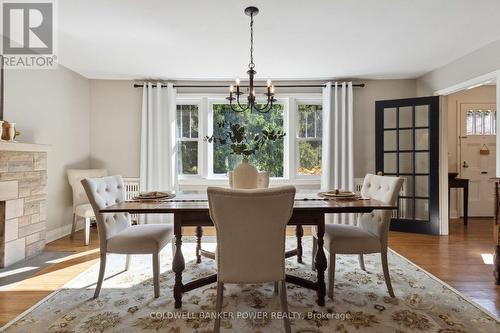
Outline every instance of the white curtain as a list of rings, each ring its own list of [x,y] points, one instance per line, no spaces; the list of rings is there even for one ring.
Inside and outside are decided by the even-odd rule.
[[[332,83],[328,82],[323,90],[323,129],[322,152],[322,166],[321,187],[322,191],[337,189],[350,190],[354,190],[353,146],[353,91],[352,82]],[[342,214],[334,218],[334,223],[352,223],[352,217]]]
[[[144,83],[141,126],[141,149],[140,172],[140,185],[141,191],[167,190],[174,190],[178,188],[177,177],[176,125],[176,91],[172,83],[168,83],[166,88],[162,88],[160,83],[155,84],[151,83]]]

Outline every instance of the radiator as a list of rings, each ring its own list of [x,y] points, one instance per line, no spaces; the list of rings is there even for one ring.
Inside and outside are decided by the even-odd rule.
[[[131,200],[140,193],[140,183],[139,178],[123,178],[126,194],[126,200]],[[139,215],[137,214],[131,214],[131,220],[133,224],[137,224],[139,220]]]
[[[398,209],[397,211],[393,211],[392,216],[392,218],[398,218],[398,216],[404,216],[405,216],[406,211],[406,207],[403,205],[398,205]],[[354,191],[359,193],[361,191],[364,179],[365,178],[354,178]],[[403,177],[403,184],[401,190],[399,194],[403,196],[407,195],[407,178]],[[400,214],[398,215],[398,211]]]

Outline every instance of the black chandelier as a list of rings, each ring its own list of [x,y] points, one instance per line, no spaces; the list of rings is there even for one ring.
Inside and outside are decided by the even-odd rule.
[[[248,110],[253,111],[257,111],[261,113],[266,113],[271,110],[276,99],[274,97],[274,87],[269,79],[267,82],[267,92],[263,95],[267,96],[267,102],[264,107],[258,108],[256,101],[256,96],[254,82],[254,77],[256,73],[255,69],[255,64],[253,60],[253,19],[259,12],[258,8],[254,7],[247,7],[244,12],[251,18],[250,23],[250,58],[249,69],[247,73],[249,76],[249,84],[247,92],[247,104],[244,108],[240,102],[240,98],[245,94],[240,89],[240,81],[238,77],[235,83],[236,87],[236,91],[234,91],[234,86],[230,85],[229,91],[230,93],[228,98],[232,110],[236,112],[243,112]],[[237,96],[233,98],[233,94]]]

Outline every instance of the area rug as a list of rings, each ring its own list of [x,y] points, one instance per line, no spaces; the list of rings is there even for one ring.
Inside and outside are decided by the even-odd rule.
[[[292,331],[300,333],[361,332],[400,333],[409,332],[470,333],[500,332],[500,324],[492,317],[446,285],[391,250],[389,257],[390,270],[396,298],[389,297],[382,274],[379,255],[365,255],[366,272],[361,270],[356,256],[338,256],[334,300],[327,299],[325,308],[317,306],[315,292],[287,283],[288,298]],[[96,264],[58,291],[29,310],[5,328],[5,332],[47,332],[56,333],[91,332],[197,332],[201,333],[212,332],[213,324],[212,318],[216,296],[215,284],[183,294],[183,310],[175,310],[173,298],[173,274],[171,270],[171,250],[169,245],[161,254],[161,297],[153,299],[151,256],[134,256],[131,270],[122,273],[125,260],[123,256],[109,255],[108,267],[100,298],[92,300],[98,269]],[[273,295],[273,284],[255,284],[251,285],[226,285],[223,309],[226,318],[222,320],[222,332],[283,332],[280,308],[279,297]],[[215,272],[214,260],[204,258],[201,264],[196,264],[194,258],[195,242],[187,238],[182,246],[186,261],[184,281],[205,276]],[[311,240],[306,238],[304,242],[304,264],[297,264],[295,257],[287,260],[287,272],[306,278],[315,279],[315,272],[310,270]],[[294,247],[294,239],[287,240],[287,247]],[[215,244],[204,244],[207,249]]]

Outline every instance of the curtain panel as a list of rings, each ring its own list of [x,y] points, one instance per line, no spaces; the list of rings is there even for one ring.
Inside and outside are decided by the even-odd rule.
[[[143,89],[143,96],[141,126],[141,149],[140,172],[140,187],[141,191],[174,190],[178,188],[177,173],[176,124],[176,91],[172,83],[168,83],[166,88],[162,88],[160,83],[145,83]]]
[[[353,124],[353,91],[352,82],[348,82],[336,83],[328,82],[323,89],[323,129],[321,189],[325,191],[337,189],[350,190],[354,190]],[[342,214],[333,218],[333,223],[352,223],[353,219],[351,216],[341,216],[347,214]],[[330,222],[332,221],[332,217],[329,217]]]

